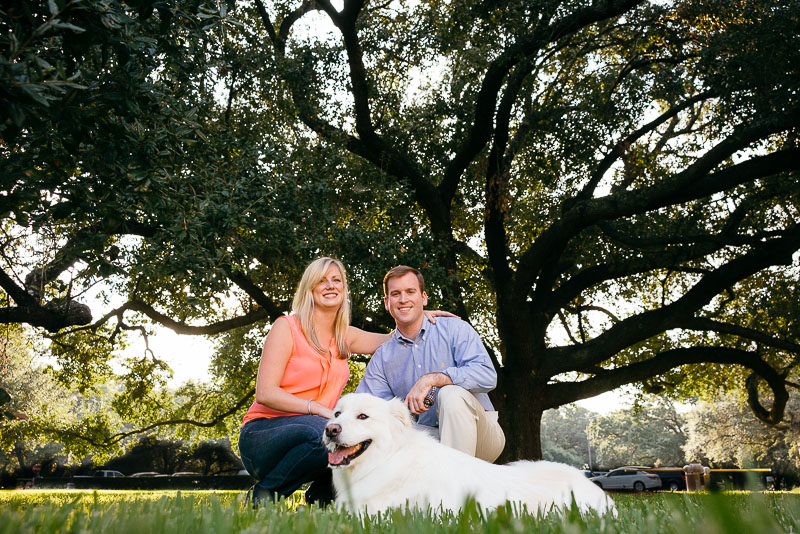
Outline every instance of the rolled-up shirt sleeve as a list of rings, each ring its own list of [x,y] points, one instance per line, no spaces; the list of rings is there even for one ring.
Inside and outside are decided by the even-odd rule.
[[[366,393],[386,400],[390,400],[395,397],[387,380],[383,368],[383,362],[380,356],[380,348],[370,360],[365,370],[364,376],[356,389],[356,393]]]
[[[497,384],[497,373],[486,350],[477,333],[468,323],[462,321],[453,337],[453,355],[455,366],[446,368],[442,371],[450,377],[454,384],[472,392],[478,392],[487,393],[495,388]]]

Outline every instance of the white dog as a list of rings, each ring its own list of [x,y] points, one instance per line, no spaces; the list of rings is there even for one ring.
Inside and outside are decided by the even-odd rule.
[[[388,401],[366,394],[347,394],[340,399],[326,427],[323,439],[329,450],[329,464],[332,468],[337,506],[356,512],[375,513],[398,507],[458,511],[471,496],[482,509],[493,509],[509,501],[517,506],[524,505],[530,513],[546,513],[554,508],[569,507],[574,500],[581,511],[616,512],[613,501],[577,469],[559,463],[520,461],[505,465],[494,465],[441,444],[424,432],[414,429],[408,410],[398,398]]]

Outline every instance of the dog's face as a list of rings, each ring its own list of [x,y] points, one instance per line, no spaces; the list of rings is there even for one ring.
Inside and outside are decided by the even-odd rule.
[[[393,434],[412,424],[410,414],[404,404],[398,399],[387,401],[371,395],[354,393],[343,396],[334,408],[334,417],[329,420],[323,436],[323,441],[329,450],[329,465],[334,468],[343,468],[360,463],[371,456],[384,457],[389,448],[394,446]]]

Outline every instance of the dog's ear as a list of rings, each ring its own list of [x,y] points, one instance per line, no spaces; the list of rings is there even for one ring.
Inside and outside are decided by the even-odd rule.
[[[412,421],[411,416],[409,411],[403,402],[398,398],[393,398],[390,402],[389,400],[391,414],[403,424],[404,426],[409,427],[412,425]]]

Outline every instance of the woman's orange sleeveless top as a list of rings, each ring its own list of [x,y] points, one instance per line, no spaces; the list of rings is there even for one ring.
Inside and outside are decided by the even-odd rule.
[[[300,398],[313,400],[331,409],[335,406],[350,375],[347,360],[338,358],[338,351],[334,337],[330,341],[328,349],[329,359],[317,352],[304,335],[297,317],[294,314],[280,317],[277,321],[286,320],[290,323],[293,346],[280,386],[284,390]],[[243,419],[244,424],[253,419],[286,416],[299,414],[277,411],[254,401]]]

